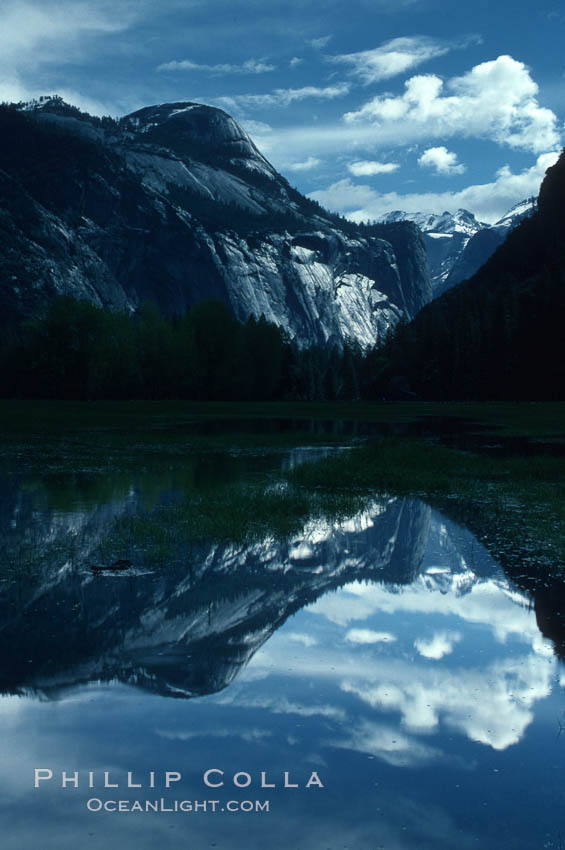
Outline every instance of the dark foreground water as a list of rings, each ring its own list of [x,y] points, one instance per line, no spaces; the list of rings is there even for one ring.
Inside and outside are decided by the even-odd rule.
[[[418,500],[374,498],[348,521],[310,520],[300,532],[281,542],[269,535],[251,545],[201,544],[169,565],[152,566],[150,556],[124,574],[91,574],[90,550],[105,535],[116,517],[182,499],[182,479],[169,471],[159,476],[124,473],[104,484],[72,475],[45,479],[3,477],[0,512],[4,559],[0,587],[1,850],[201,850],[205,848],[285,850],[436,850],[560,848],[565,840],[565,670],[556,649],[561,647],[559,602],[542,588],[533,598],[510,580],[471,534]],[[261,473],[295,461],[296,456],[204,457],[192,468],[191,479],[213,487],[216,479]]]

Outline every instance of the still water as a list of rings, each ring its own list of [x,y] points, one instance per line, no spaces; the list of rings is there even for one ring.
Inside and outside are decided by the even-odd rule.
[[[532,595],[511,580],[470,533],[417,499],[371,498],[361,511],[345,520],[313,518],[287,540],[268,535],[248,545],[201,543],[185,558],[157,567],[139,555],[128,572],[93,575],[90,550],[117,517],[180,501],[187,483],[206,489],[222,481],[269,475],[310,455],[296,452],[200,456],[186,471],[121,472],[101,480],[75,475],[36,478],[6,474],[2,479],[0,527],[6,564],[0,584],[1,847],[5,850],[177,850],[268,848],[272,850],[416,850],[560,848],[565,840],[565,671],[560,656],[559,603],[544,587]]]

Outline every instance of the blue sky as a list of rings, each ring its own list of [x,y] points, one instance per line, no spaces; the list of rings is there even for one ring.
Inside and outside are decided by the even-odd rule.
[[[391,209],[440,212],[464,207],[491,222],[524,197],[537,193],[543,174],[563,145],[565,109],[565,10],[556,0],[447,2],[436,0],[166,0],[3,0],[0,16],[0,99],[13,101],[56,92],[88,111],[117,116],[159,101],[195,100],[224,108],[246,128],[263,153],[298,188],[329,207],[359,220],[377,219]]]

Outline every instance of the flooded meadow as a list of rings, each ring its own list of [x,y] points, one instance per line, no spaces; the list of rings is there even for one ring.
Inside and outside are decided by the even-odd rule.
[[[371,436],[369,427],[317,425],[307,430],[301,420],[297,428],[210,426],[178,430],[163,444],[163,433],[74,433],[64,443],[53,438],[8,440],[0,473],[0,600],[3,848],[188,849],[415,850],[559,848],[565,831],[565,588],[558,567],[545,571],[519,546],[512,559],[501,557],[479,532],[477,514],[466,524],[449,493],[442,500],[389,487],[322,487],[305,483],[300,472],[339,457],[347,459]]]

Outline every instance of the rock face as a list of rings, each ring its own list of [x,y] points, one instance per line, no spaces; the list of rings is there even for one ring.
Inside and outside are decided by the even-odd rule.
[[[174,103],[144,108],[118,121],[92,118],[54,97],[2,109],[0,153],[0,306],[5,323],[17,321],[40,309],[56,294],[72,295],[117,309],[135,310],[143,301],[154,301],[167,314],[179,313],[206,297],[218,297],[228,304],[239,319],[262,315],[285,329],[301,344],[342,344],[348,338],[370,346],[403,316],[410,318],[432,297],[423,238],[410,222],[364,229],[331,215],[293,189],[264,158],[240,126],[222,110],[191,103]]]
[[[446,211],[440,215],[421,213],[410,214],[396,210],[384,218],[385,223],[399,222],[409,220],[415,223],[423,233],[425,242],[430,272],[430,277],[434,298],[475,273],[504,241],[508,233],[525,217],[532,214],[536,207],[536,198],[528,198],[515,206],[492,226],[480,221],[469,211],[460,208],[455,214]]]

